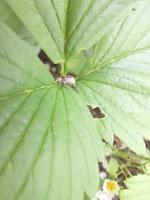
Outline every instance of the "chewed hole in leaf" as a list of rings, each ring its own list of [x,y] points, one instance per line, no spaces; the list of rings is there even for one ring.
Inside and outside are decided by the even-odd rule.
[[[144,140],[147,150],[148,148],[150,151],[150,141],[145,139]]]
[[[69,73],[64,76],[61,76],[60,70],[61,72],[61,66],[58,64],[54,64],[42,49],[41,49],[38,55],[39,58],[47,68],[48,70],[53,76],[58,84],[63,85],[67,85],[73,87],[75,86],[75,79],[76,75],[72,73]]]
[[[92,108],[92,106],[88,105],[89,110],[91,113],[94,119],[95,118],[99,118],[100,119],[105,117],[105,116],[104,112],[103,114],[100,108],[98,107]]]
[[[53,76],[56,80],[58,77],[60,77],[60,70],[61,66],[58,64],[54,64],[49,58],[43,50],[41,49],[38,55],[39,59],[44,63],[48,70]]]

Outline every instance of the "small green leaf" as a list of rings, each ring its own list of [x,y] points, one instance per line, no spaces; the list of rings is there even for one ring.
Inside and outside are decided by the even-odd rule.
[[[146,175],[137,175],[139,176],[135,176],[130,178],[126,181],[126,187],[127,185],[128,189],[121,190],[120,192],[120,196],[121,200],[149,200],[150,198],[150,189],[149,191],[150,185],[150,176]]]
[[[117,175],[118,167],[119,169],[119,164],[117,160],[113,158],[112,157],[109,161],[107,169],[107,171],[112,179],[116,177]]]
[[[150,174],[150,163],[147,163],[145,166],[145,174],[146,172],[149,176]]]

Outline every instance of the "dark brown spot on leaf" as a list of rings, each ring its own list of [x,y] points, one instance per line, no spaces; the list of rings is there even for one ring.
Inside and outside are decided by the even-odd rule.
[[[150,150],[150,140],[146,140],[146,138],[144,141],[147,148],[148,149]]]
[[[102,110],[98,107],[92,108],[92,106],[88,105],[88,107],[94,119],[95,118],[100,118],[98,119],[103,118],[105,117],[105,114],[100,111]]]
[[[51,74],[52,74],[55,79],[58,79],[56,78],[60,77],[60,65],[58,64],[54,64],[49,58],[43,50],[41,49],[38,55],[39,59],[45,64]]]

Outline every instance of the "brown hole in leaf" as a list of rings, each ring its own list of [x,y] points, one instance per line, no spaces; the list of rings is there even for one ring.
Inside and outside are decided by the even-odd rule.
[[[150,140],[148,140],[144,139],[145,144],[147,149],[149,149],[150,151]]]
[[[120,138],[115,135],[114,136],[113,146],[117,147],[119,149],[125,149],[126,147],[122,141],[121,142]]]
[[[62,77],[60,72],[61,66],[58,64],[54,64],[51,59],[47,56],[45,52],[41,49],[38,55],[39,59],[43,62],[43,65],[44,63],[50,73],[52,74],[55,79],[56,80],[60,78],[66,78],[64,77],[66,76]],[[71,76],[75,78],[76,76],[76,74],[71,72],[70,72],[65,75],[67,76]]]
[[[92,108],[92,106],[88,105],[89,110],[91,113],[94,119],[95,118],[100,118],[98,119],[103,118],[105,117],[105,114],[100,111],[102,110],[98,107]]]
[[[48,71],[52,74],[55,79],[58,79],[56,78],[60,77],[60,70],[61,66],[58,64],[54,64],[49,58],[43,50],[41,49],[38,55],[39,59],[43,62],[48,69]]]
[[[76,74],[72,72],[69,72],[66,74],[75,78],[78,76]]]

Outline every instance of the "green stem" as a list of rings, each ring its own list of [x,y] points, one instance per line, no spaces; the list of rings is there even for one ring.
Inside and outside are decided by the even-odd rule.
[[[65,75],[65,70],[64,65],[61,65],[61,72],[60,70],[61,76],[63,76]]]
[[[112,155],[117,156],[126,160],[130,159],[134,159],[132,158],[136,159],[145,160],[150,162],[150,158],[143,156],[132,153],[127,152],[127,153],[123,151],[113,148],[113,150],[112,148],[113,152]]]
[[[118,150],[120,149],[116,148],[115,147],[108,144],[108,145],[112,150],[112,156],[116,156],[120,158],[122,158],[128,161],[130,161],[134,159],[138,159],[148,161],[146,162],[150,162],[150,158],[148,157],[143,156],[135,154],[129,151],[127,152],[122,151],[124,150]]]
[[[66,68],[66,61],[62,63],[61,66],[61,72],[60,70],[61,76],[65,76],[66,74],[67,69]]]

